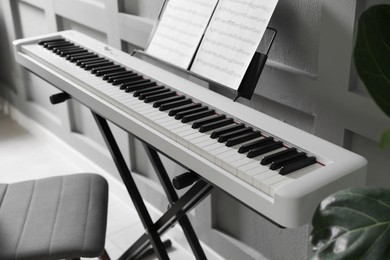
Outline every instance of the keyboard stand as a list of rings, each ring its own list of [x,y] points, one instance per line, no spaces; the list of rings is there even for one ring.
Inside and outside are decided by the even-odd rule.
[[[170,204],[169,208],[154,224],[150,216],[135,182],[112,133],[106,119],[92,111],[93,116],[96,122],[125,185],[146,231],[119,259],[121,260],[128,259],[136,259],[144,255],[151,245],[156,255],[159,259],[169,259],[166,248],[170,243],[163,243],[160,236],[168,230],[173,225],[177,222],[180,224],[196,259],[207,259],[191,224],[186,214],[188,212],[209,195],[214,188],[211,184],[201,179],[196,182],[183,196],[179,198],[162,163],[157,151],[143,140],[140,140],[144,145],[148,156],[156,172]]]

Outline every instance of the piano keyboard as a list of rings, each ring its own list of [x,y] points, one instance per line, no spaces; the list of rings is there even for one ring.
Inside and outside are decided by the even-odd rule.
[[[37,60],[56,72],[82,86],[95,95],[115,106],[172,141],[181,149],[188,150],[207,161],[229,178],[229,182],[237,183],[250,191],[273,204],[284,187],[292,187],[296,183],[302,184],[302,180],[316,178],[313,174],[328,174],[337,158],[331,160],[322,154],[300,147],[299,141],[294,143],[263,129],[264,127],[246,122],[219,107],[217,98],[214,102],[206,102],[187,93],[175,85],[165,84],[155,77],[148,76],[148,70],[142,71],[118,60],[115,53],[111,55],[103,54],[80,43],[65,34],[42,39],[35,39],[32,43],[15,45],[22,45],[20,52],[32,59]],[[359,175],[351,183],[361,184],[365,163],[363,159],[344,150],[325,142],[332,149],[340,150],[354,161],[348,176]],[[274,213],[267,211],[267,206],[259,210],[257,203],[253,204],[232,191],[235,187],[229,187],[227,191],[252,208],[275,221]],[[285,217],[276,217],[276,221],[285,226],[296,226],[299,220],[277,221]],[[212,179],[213,184],[225,190],[224,184]],[[204,178],[210,180],[208,174],[197,171]],[[112,54],[112,49],[106,47],[102,49]],[[253,116],[257,116],[260,112],[252,110]],[[324,141],[315,140],[320,146]],[[328,181],[332,182],[335,176],[331,176]],[[342,180],[346,172],[338,177]],[[186,167],[186,162],[179,161]],[[310,183],[306,183],[311,190]],[[229,105],[235,106],[236,102]],[[146,137],[139,136],[142,140]]]

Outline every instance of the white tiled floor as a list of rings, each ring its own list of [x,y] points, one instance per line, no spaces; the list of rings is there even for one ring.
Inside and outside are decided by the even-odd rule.
[[[58,146],[54,146],[35,136],[4,115],[0,115],[0,183],[5,183],[63,174],[67,174],[79,172],[97,172],[97,167],[90,162],[80,163],[84,160],[77,160],[77,164],[67,156],[70,150],[62,151],[58,150]],[[108,221],[106,244],[106,249],[112,259],[116,259],[144,232],[140,221],[128,197],[125,195],[123,187],[118,187],[122,184],[112,178],[108,178],[110,189]],[[180,247],[173,240],[173,247],[169,251],[169,255],[171,259],[194,259],[193,255]],[[151,214],[155,216],[156,212],[151,208]],[[144,259],[156,259],[152,255]],[[169,237],[169,232],[165,237]]]

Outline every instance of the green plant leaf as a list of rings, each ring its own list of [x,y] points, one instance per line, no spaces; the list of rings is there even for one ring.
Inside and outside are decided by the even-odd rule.
[[[367,187],[365,188],[352,188],[335,193],[322,201],[315,213],[312,220],[313,229],[310,238],[315,254],[312,259],[390,259],[390,189]]]
[[[390,129],[388,129],[382,134],[380,143],[380,147],[386,149],[384,148],[390,149]]]
[[[376,5],[366,10],[360,17],[358,27],[358,31],[354,53],[355,64],[359,75],[372,97],[385,114],[390,117],[390,28],[390,5]]]

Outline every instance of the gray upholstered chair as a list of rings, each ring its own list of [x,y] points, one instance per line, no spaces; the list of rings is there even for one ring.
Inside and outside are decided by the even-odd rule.
[[[70,175],[53,177],[9,184],[0,184],[0,259],[4,260],[13,259],[33,260],[52,259],[71,259],[83,257],[98,257],[104,255],[104,247],[107,217],[108,191],[107,181],[101,176],[94,174],[76,174]]]

